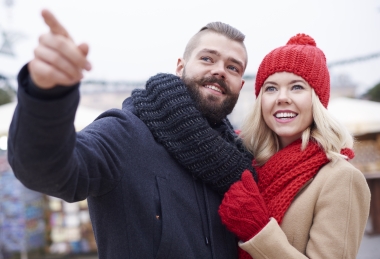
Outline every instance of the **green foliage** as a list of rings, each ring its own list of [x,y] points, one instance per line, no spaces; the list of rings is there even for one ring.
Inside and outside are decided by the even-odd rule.
[[[0,88],[0,105],[1,105],[12,102],[13,96],[14,95],[11,91]]]
[[[365,95],[369,100],[373,101],[380,102],[380,83],[379,83],[376,85],[368,91]]]
[[[15,96],[15,92],[10,85],[8,80],[6,77],[1,74],[0,75],[0,105],[6,104],[13,101],[13,100]]]

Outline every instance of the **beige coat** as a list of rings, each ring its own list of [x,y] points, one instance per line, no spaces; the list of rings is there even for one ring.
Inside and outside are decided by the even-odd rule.
[[[255,259],[268,258],[272,259],[321,258],[325,259],[356,258],[369,214],[370,192],[363,174],[344,159],[339,159],[335,164],[329,163],[322,167],[316,176],[303,187],[297,195],[286,213],[280,228],[276,220],[272,218],[265,228],[258,233],[255,237],[244,243],[239,243],[240,247],[249,253]]]

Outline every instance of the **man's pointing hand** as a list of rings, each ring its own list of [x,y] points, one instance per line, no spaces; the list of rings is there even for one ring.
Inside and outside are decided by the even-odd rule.
[[[41,35],[39,39],[39,43],[34,52],[34,59],[29,62],[28,67],[33,82],[39,87],[43,89],[50,89],[57,85],[71,86],[79,82],[83,77],[83,69],[88,71],[91,69],[91,65],[86,58],[90,47],[84,43],[76,45],[65,28],[63,27],[51,12],[47,10],[42,10],[42,16],[46,24],[50,27],[50,32],[46,34]]]

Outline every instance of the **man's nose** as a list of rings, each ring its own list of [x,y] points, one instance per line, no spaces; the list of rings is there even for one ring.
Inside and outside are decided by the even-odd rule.
[[[226,79],[226,70],[225,65],[221,62],[216,62],[212,68],[211,73],[214,77],[215,77],[223,79],[223,80]]]

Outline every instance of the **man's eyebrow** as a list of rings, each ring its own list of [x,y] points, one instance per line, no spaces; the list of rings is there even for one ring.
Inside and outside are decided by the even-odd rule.
[[[220,57],[221,55],[218,51],[211,49],[209,49],[205,48],[198,52],[200,53],[204,52],[216,55]],[[242,67],[243,68],[245,67],[244,63],[234,58],[231,57],[227,59],[234,63]]]
[[[236,59],[231,57],[232,58],[229,58],[230,61],[238,65],[242,68],[243,68],[246,66],[243,64],[244,63]]]
[[[212,49],[208,49],[206,48],[199,51],[199,53],[205,52],[208,53],[213,54],[218,56],[222,56],[221,55],[218,51]]]

